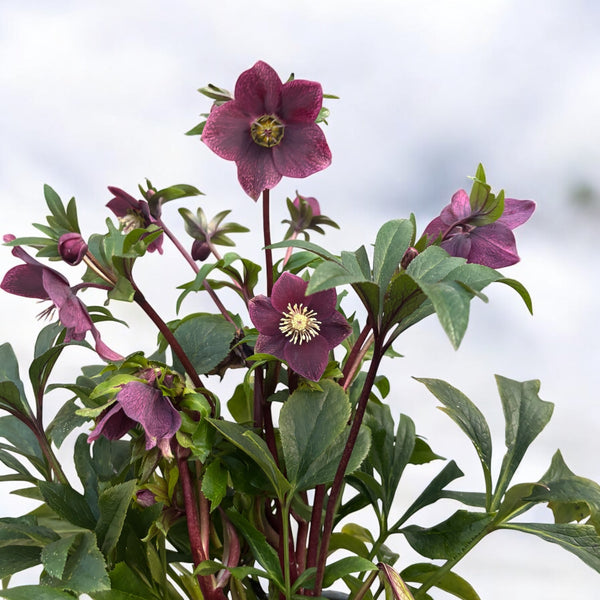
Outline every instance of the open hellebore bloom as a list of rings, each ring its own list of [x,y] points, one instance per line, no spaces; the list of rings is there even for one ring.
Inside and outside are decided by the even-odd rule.
[[[124,385],[117,394],[115,403],[104,411],[88,439],[90,443],[102,435],[111,440],[119,439],[137,424],[141,425],[145,432],[146,444],[146,450],[158,446],[164,456],[172,456],[170,448],[170,441],[181,425],[181,416],[169,399],[162,394],[160,390],[146,383],[139,381],[130,381]]]
[[[202,133],[202,140],[211,150],[224,159],[236,162],[239,182],[246,193],[255,200],[263,190],[273,188],[283,176],[298,178],[306,177],[327,167],[331,161],[331,153],[321,129],[315,122],[322,106],[323,93],[320,83],[304,80],[292,80],[283,84],[275,71],[266,63],[259,61],[250,69],[242,73],[236,82],[234,99],[213,107]]]
[[[441,235],[441,245],[450,255],[466,258],[467,262],[480,264],[493,268],[499,268],[515,264],[520,260],[517,252],[515,238],[512,230],[527,221],[535,210],[535,201],[505,198],[503,215],[494,222],[479,226],[473,223],[480,214],[471,208],[469,197],[465,190],[459,190],[453,196],[450,204],[443,209],[440,215],[429,223],[424,232],[428,237],[428,242],[432,243]]]
[[[249,308],[250,318],[260,333],[254,349],[256,353],[267,353],[287,362],[290,368],[307,379],[318,381],[322,375],[327,365],[329,352],[343,341],[351,332],[351,327],[343,316],[335,310],[337,295],[334,289],[327,290],[306,296],[307,282],[288,272],[284,272],[273,286],[271,297],[257,296],[250,301]]]
[[[99,333],[91,319],[83,302],[76,296],[65,277],[58,272],[44,265],[28,255],[21,247],[15,246],[12,250],[13,255],[23,260],[26,264],[14,267],[7,272],[0,286],[4,290],[15,295],[46,300],[50,300],[58,312],[59,320],[66,329],[65,342],[68,343],[73,340],[80,341],[84,339],[86,333],[90,331],[95,341],[95,348],[100,357],[109,361],[117,361],[124,358],[109,348],[102,341]],[[15,236],[5,236],[3,241],[12,241]]]
[[[122,231],[125,233],[137,228],[146,228],[151,224],[155,224],[156,220],[150,212],[149,206],[147,202],[142,200],[137,200],[121,189],[110,185],[108,189],[115,196],[106,205],[117,217],[122,226]],[[147,252],[152,252],[156,250],[162,254],[163,233],[148,245]]]

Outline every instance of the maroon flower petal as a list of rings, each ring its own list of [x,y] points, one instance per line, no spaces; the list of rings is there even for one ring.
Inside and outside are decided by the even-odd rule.
[[[468,256],[468,262],[481,264],[495,269],[512,265],[518,262],[519,258],[516,248],[516,241],[514,235],[510,229],[501,223],[495,222],[488,225],[476,228],[470,235],[471,241],[471,250]]]
[[[327,144],[324,133],[314,122],[309,124],[291,124],[286,126],[284,136],[280,144],[271,148],[274,163],[277,170],[281,175],[297,178],[302,178],[324,169],[331,164],[331,152]]]
[[[275,70],[263,61],[258,61],[254,66],[241,74],[236,82],[234,94],[234,101],[239,108],[255,118],[264,114],[276,114],[280,106],[282,83]]]
[[[305,293],[308,283],[301,278],[286,271],[279,278],[275,283],[272,291],[271,300],[273,308],[280,313],[286,312],[288,304],[299,304],[305,302]]]
[[[264,189],[272,189],[281,179],[282,175],[275,166],[271,149],[259,146],[250,139],[245,155],[236,162],[238,171],[238,181],[246,193],[256,201]]]
[[[525,222],[532,216],[536,206],[535,202],[528,200],[519,200],[508,198],[506,198],[504,202],[504,210],[502,215],[497,221],[512,230]]]
[[[302,80],[294,80],[284,84],[281,91],[281,108],[278,114],[286,124],[294,122],[309,123],[314,123],[322,107],[323,94],[321,84],[312,81]]]
[[[352,333],[352,329],[351,327],[343,315],[336,311],[334,311],[332,315],[320,325],[320,337],[323,337],[327,342],[330,350],[338,345]]]
[[[94,441],[102,435],[108,439],[115,440],[122,438],[126,433],[136,425],[136,421],[128,417],[124,412],[120,404],[116,402],[102,413],[101,417],[93,430],[88,437],[88,444]]]
[[[248,307],[250,318],[253,323],[258,330],[260,334],[271,336],[279,334],[280,321],[282,316],[281,312],[274,309],[270,299],[263,295],[259,295],[250,300]]]
[[[208,118],[201,137],[202,141],[214,152],[219,156],[227,160],[239,160],[247,153],[247,149],[250,144],[254,144],[250,134],[250,125],[254,118],[245,111],[240,109],[239,105],[234,101],[230,101],[220,106],[213,108]]]
[[[255,353],[261,353],[270,354],[282,360],[285,360],[285,348],[289,343],[286,337],[280,332],[276,335],[259,335],[254,349]]]
[[[12,268],[6,273],[0,285],[0,288],[9,293],[25,297],[41,299],[48,299],[48,295],[43,286],[42,277],[43,269],[40,267],[29,265],[19,265]]]
[[[328,363],[328,356],[330,348],[326,339],[319,335],[307,343],[299,344],[294,344],[290,343],[286,344],[284,351],[284,357],[290,368],[302,376],[313,381],[318,381],[321,377]]]
[[[106,206],[118,217],[122,217],[127,215],[128,211],[133,210],[140,211],[140,202],[123,190],[117,187],[112,186],[108,186],[108,189],[115,197],[108,202]]]
[[[444,234],[448,229],[449,225],[444,222],[441,217],[438,216],[430,222],[427,226],[424,231],[424,235],[427,235],[428,239],[428,245],[434,242],[440,234]]]
[[[451,200],[451,204],[447,205],[441,212],[440,217],[448,226],[468,218],[472,213],[468,194],[465,190],[461,189],[454,194]]]
[[[330,317],[335,311],[337,296],[336,289],[332,288],[306,296],[304,303],[310,310],[314,310],[317,314],[318,320],[322,321]]]
[[[471,246],[472,244],[470,234],[464,233],[466,234],[457,234],[441,243],[441,247],[448,252],[451,256],[464,258],[468,258],[471,251]]]

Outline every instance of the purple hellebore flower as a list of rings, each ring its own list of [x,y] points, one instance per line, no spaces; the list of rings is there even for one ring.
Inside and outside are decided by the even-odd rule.
[[[95,341],[95,348],[100,357],[108,361],[114,361],[123,360],[122,356],[110,349],[101,339],[100,334],[91,319],[83,302],[76,296],[65,277],[53,269],[47,267],[30,256],[19,245],[12,248],[13,255],[23,260],[26,264],[14,267],[6,273],[0,285],[2,289],[10,293],[20,296],[45,300],[50,300],[58,312],[59,320],[66,329],[65,343],[75,340],[80,341],[84,339],[86,333],[90,331]],[[4,242],[12,241],[15,236],[5,235]]]
[[[114,196],[106,205],[117,217],[122,226],[122,231],[125,233],[137,228],[146,228],[151,224],[157,224],[157,219],[151,214],[148,202],[141,200],[137,200],[123,190],[113,186],[109,186],[108,189]],[[156,250],[162,254],[163,235],[161,233],[148,247],[148,252],[152,252]]]
[[[116,394],[116,402],[105,410],[88,438],[89,444],[102,435],[111,440],[119,439],[137,424],[141,425],[145,432],[146,444],[146,450],[158,446],[164,456],[171,457],[170,441],[181,425],[181,416],[169,399],[162,394],[160,390],[142,381],[130,381],[122,386],[121,390]]]
[[[493,268],[499,268],[515,264],[520,260],[517,253],[515,237],[512,230],[527,221],[535,210],[535,202],[528,200],[519,200],[508,198],[504,199],[504,212],[500,218],[490,224],[479,226],[473,225],[473,221],[480,215],[472,210],[467,192],[459,189],[453,196],[450,204],[443,209],[440,215],[428,224],[424,232],[428,237],[428,243],[433,243],[441,234],[442,238],[441,245],[451,256],[467,258],[467,262],[480,264]]]
[[[283,84],[275,71],[266,63],[259,61],[251,68],[240,75],[235,86],[234,99],[213,107],[203,130],[202,139],[211,150],[224,159],[236,162],[239,182],[246,193],[255,201],[263,190],[273,188],[283,177],[304,178],[327,167],[331,162],[331,153],[322,130],[315,122],[322,106],[323,94],[320,83],[304,80],[292,80]]]
[[[305,378],[315,381],[319,380],[327,366],[329,352],[351,334],[351,328],[346,319],[335,310],[337,295],[334,288],[306,296],[307,282],[288,272],[284,272],[273,286],[271,298],[260,295],[253,298],[249,304],[250,319],[260,332],[254,349],[256,353],[267,353],[287,362],[289,367]]]
[[[80,234],[75,232],[70,232],[62,235],[58,241],[58,250],[61,257],[65,262],[73,266],[78,264],[82,261],[88,250],[88,245]]]

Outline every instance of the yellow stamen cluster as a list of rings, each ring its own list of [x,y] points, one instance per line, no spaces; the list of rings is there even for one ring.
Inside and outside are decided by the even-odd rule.
[[[250,133],[253,140],[258,145],[269,148],[278,145],[282,140],[284,133],[284,126],[274,115],[262,115],[251,124]]]
[[[292,343],[301,345],[304,342],[308,342],[319,334],[320,326],[321,322],[315,318],[317,314],[314,310],[309,310],[302,304],[294,304],[288,303],[287,309],[280,321],[280,330]]]
[[[143,215],[139,212],[134,210],[128,210],[126,215],[118,218],[121,225],[122,231],[124,233],[128,233],[133,230],[139,228],[144,228],[145,224]]]

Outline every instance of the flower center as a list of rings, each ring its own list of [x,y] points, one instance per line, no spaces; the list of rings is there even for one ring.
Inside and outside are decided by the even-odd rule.
[[[316,319],[317,312],[308,309],[302,303],[301,305],[288,303],[287,309],[280,321],[280,330],[292,343],[301,345],[304,342],[308,342],[319,334],[320,326],[321,322]]]
[[[118,220],[122,227],[122,232],[126,234],[135,229],[140,228],[144,228],[145,224],[143,216],[139,211],[132,210],[128,210],[126,215],[118,218]]]
[[[274,115],[262,115],[251,124],[250,133],[253,140],[258,145],[269,148],[278,145],[282,140],[284,133],[284,126]]]

